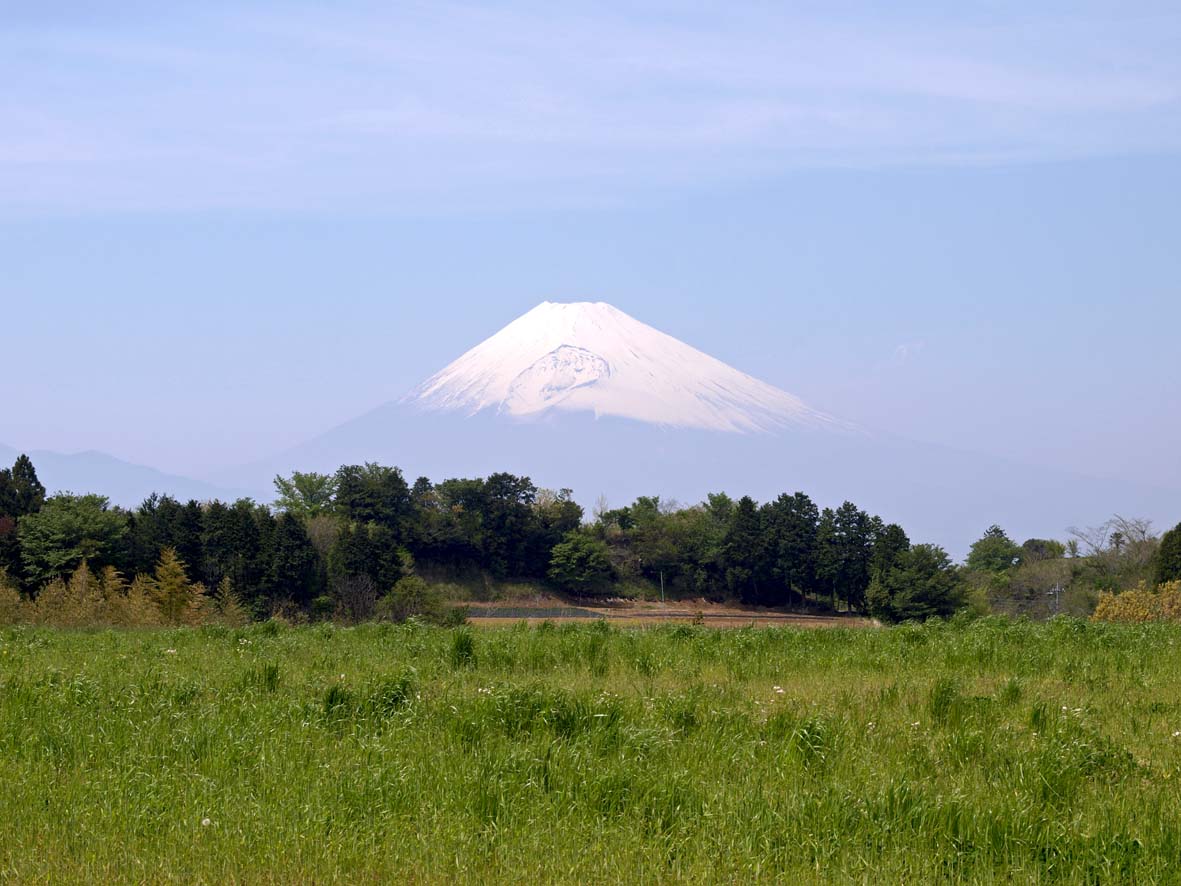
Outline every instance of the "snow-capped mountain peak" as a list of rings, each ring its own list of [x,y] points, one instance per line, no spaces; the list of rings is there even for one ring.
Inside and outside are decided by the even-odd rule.
[[[404,399],[423,409],[474,413],[490,410],[522,417],[558,410],[594,412],[597,416],[617,416],[670,427],[689,427],[732,432],[768,431],[792,426],[815,427],[835,424],[832,418],[809,407],[793,395],[758,380],[602,302],[541,303],[425,381]]]

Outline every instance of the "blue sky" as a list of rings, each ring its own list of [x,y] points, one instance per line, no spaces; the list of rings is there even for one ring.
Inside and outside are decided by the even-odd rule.
[[[25,448],[94,449],[191,475],[266,455],[394,397],[540,300],[601,299],[832,412],[877,429],[1094,474],[1181,485],[1181,13],[1174,4],[1069,3],[881,4],[363,4],[92,4],[49,2],[5,10],[0,19],[0,332],[7,371],[0,376],[0,441]]]

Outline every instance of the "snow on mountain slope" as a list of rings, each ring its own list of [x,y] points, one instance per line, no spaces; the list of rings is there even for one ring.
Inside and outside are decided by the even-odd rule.
[[[476,412],[490,410],[515,416],[537,415],[550,410],[587,411],[599,416],[616,416],[664,426],[735,432],[771,431],[789,427],[820,427],[840,425],[830,417],[805,405],[799,398],[756,379],[604,303],[543,303],[472,349],[407,395],[404,402],[429,410]]]

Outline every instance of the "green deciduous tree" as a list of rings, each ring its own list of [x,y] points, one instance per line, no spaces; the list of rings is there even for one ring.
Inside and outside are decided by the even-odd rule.
[[[552,549],[548,570],[548,578],[564,590],[582,594],[591,592],[609,583],[614,574],[606,544],[600,540],[578,531],[574,531]]]
[[[332,511],[338,483],[338,476],[295,471],[288,479],[277,475],[273,480],[277,495],[275,507],[305,521],[309,520]]]
[[[54,578],[65,578],[85,559],[100,567],[112,562],[127,531],[127,515],[118,509],[111,509],[105,496],[60,494],[49,498],[37,512],[24,514],[17,525],[24,573],[32,587],[38,587]]]
[[[556,491],[547,489],[539,490],[534,503],[537,524],[529,556],[533,558],[547,558],[554,545],[562,541],[568,534],[581,526],[584,514],[583,508],[573,499],[573,491],[567,488]]]
[[[943,549],[935,545],[918,544],[899,554],[891,568],[873,579],[867,595],[871,613],[885,621],[923,620],[933,617],[948,617],[965,604],[965,591],[962,576]]]
[[[981,538],[972,544],[966,563],[969,569],[987,572],[999,573],[1009,569],[1019,561],[1021,554],[1021,549],[1005,532],[1000,526],[994,524],[987,529]]]
[[[1055,540],[1031,538],[1022,543],[1020,547],[1019,560],[1023,564],[1037,561],[1062,559],[1066,554],[1067,548],[1063,543]]]

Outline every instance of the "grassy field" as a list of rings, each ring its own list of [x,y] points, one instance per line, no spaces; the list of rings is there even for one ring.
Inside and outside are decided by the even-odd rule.
[[[94,633],[9,628],[0,634],[0,882],[647,882],[676,880],[798,882],[1177,882],[1181,875],[1181,627],[1008,622],[988,619],[965,625],[906,626],[885,630],[712,629],[688,626],[620,630],[597,624],[446,630],[414,626],[212,629]]]

